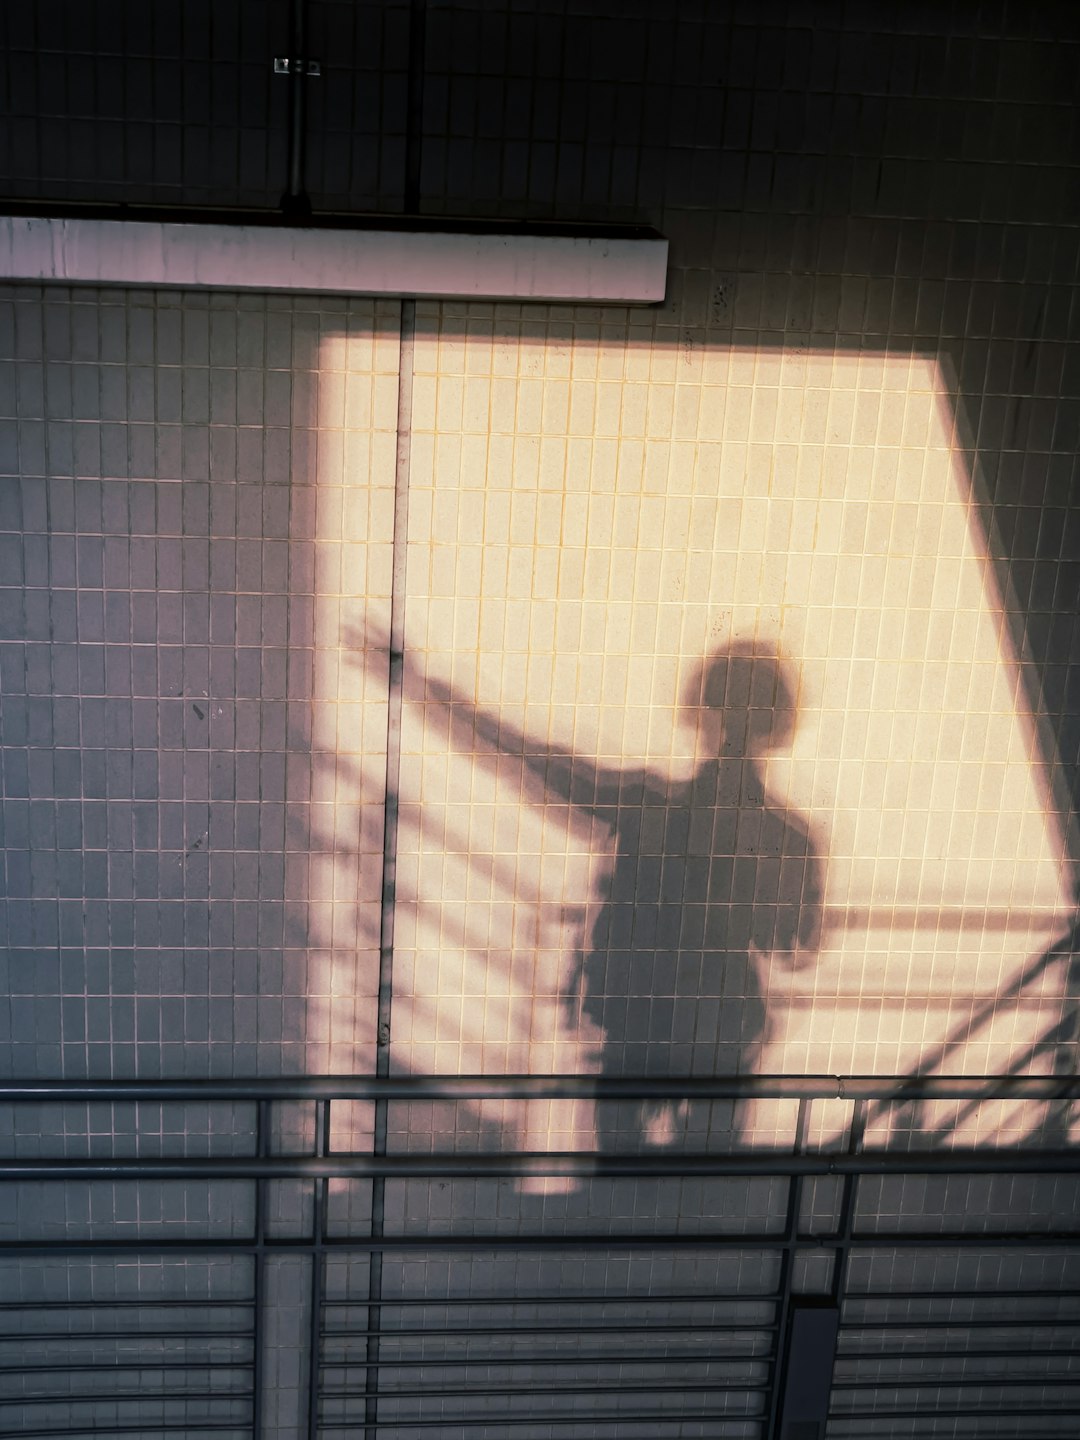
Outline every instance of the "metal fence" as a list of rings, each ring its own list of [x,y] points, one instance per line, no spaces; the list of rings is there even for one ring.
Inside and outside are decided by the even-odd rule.
[[[394,1076],[218,1081],[0,1082],[0,1435],[387,1436],[737,1437],[741,1440],[922,1436],[1066,1437],[1076,1434],[1080,1403],[1080,1152],[1069,1144],[1080,1081],[1066,1077],[767,1077],[676,1079]],[[515,1137],[566,1133],[568,1104],[591,1117],[593,1148],[525,1149]],[[667,1144],[642,1144],[641,1117],[649,1107],[668,1116]],[[831,1366],[831,1387],[811,1372]]]

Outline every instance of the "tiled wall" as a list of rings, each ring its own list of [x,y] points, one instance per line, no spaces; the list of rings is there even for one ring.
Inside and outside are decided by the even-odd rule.
[[[983,397],[955,394],[976,353],[1003,364],[1002,340],[825,329],[852,283],[819,278],[785,328],[764,328],[757,278],[735,270],[716,283],[704,323],[675,325],[671,313],[423,305],[413,358],[393,1061],[410,1069],[905,1070],[923,1064],[980,1071],[1060,1062],[1072,1015],[1066,954],[1044,956],[1071,923],[1070,810],[1050,698],[1034,714],[993,551],[973,492],[969,434]],[[398,350],[395,305],[11,289],[8,297],[12,476],[5,483],[4,793],[10,1069],[52,1073],[188,1073],[371,1065],[382,886],[382,827]],[[1067,491],[1055,520],[1066,545],[1076,516]],[[996,491],[996,528],[1024,517]],[[1053,567],[1055,604],[1070,574],[1066,550]],[[592,1123],[592,1116],[552,1118],[552,1134]]]
[[[1075,1044],[1071,925],[1080,697],[1077,681],[1077,248],[1069,197],[1076,42],[1068,11],[957,7],[890,26],[855,8],[837,25],[796,6],[763,27],[761,14],[529,12],[429,7],[422,204],[428,209],[656,221],[673,239],[669,300],[655,312],[421,305],[412,363],[403,730],[392,1062],[412,1068],[1023,1068],[1065,1063]],[[9,1067],[25,1072],[231,1071],[371,1065],[383,892],[382,829],[398,365],[396,304],[12,288],[4,297],[3,712]],[[384,77],[403,74],[397,11],[387,8]],[[347,163],[329,122],[318,148],[327,173]],[[527,192],[484,189],[526,159]],[[322,201],[362,204],[340,175]],[[551,1133],[590,1128],[592,1116],[561,1115]],[[311,114],[330,116],[340,74]],[[659,1139],[677,1117],[645,1117]]]
[[[392,306],[328,300],[299,306],[280,298],[12,289],[3,298],[6,456],[2,495],[4,914],[5,1069],[26,1074],[228,1074],[270,1069],[364,1068],[372,1063],[385,768],[385,656],[366,662],[363,623],[388,605],[398,330]]]
[[[1044,694],[1033,708],[1009,623],[1018,602],[999,588],[965,439],[983,397],[956,403],[958,335],[878,331],[861,283],[827,277],[765,285],[738,270],[714,281],[711,312],[679,326],[666,314],[441,306],[422,316],[414,388],[399,896],[416,904],[399,925],[395,977],[395,1056],[412,1069],[597,1068],[619,1072],[1037,1070],[1067,1062],[1076,1045],[1068,937],[1073,915],[1072,814]],[[633,1117],[661,1140],[686,1118],[663,1113]],[[551,1118],[560,1137],[596,1121],[579,1113]],[[706,656],[706,696],[721,712],[693,713]],[[1021,358],[1020,342],[985,341],[980,350]],[[1049,566],[1059,586],[1070,572],[1064,554]],[[1076,524],[1067,490],[1057,524]],[[837,309],[859,299],[838,334]]]
[[[176,6],[163,0],[146,3],[52,1],[0,14],[7,101],[0,136],[6,194],[16,199],[191,206],[276,208],[288,182],[289,76],[275,73],[273,60],[293,53],[288,0],[220,0]],[[321,78],[307,87],[308,186],[325,208],[400,209],[406,103],[407,5],[354,3],[309,4],[308,48],[321,65]]]
[[[388,933],[383,849],[392,585],[404,620],[401,759],[390,767],[398,827],[390,1064],[422,1070],[1074,1070],[1080,985],[1074,951],[1080,740],[1080,273],[1076,203],[1077,8],[1069,4],[883,5],[430,2],[417,193],[422,212],[657,224],[673,241],[669,300],[656,311],[421,305],[406,356],[413,401],[399,438],[400,307],[394,302],[8,287],[0,298],[0,1071],[24,1075],[217,1075],[374,1068],[380,936]],[[285,4],[72,4],[5,8],[7,193],[11,198],[275,206],[285,182],[286,83],[271,76],[272,55],[287,50]],[[317,208],[398,210],[407,191],[409,5],[313,2],[307,182]],[[774,1181],[389,1184],[387,1232],[781,1228],[785,1199]],[[667,1285],[688,1297],[668,1315],[685,1324],[723,1323],[728,1289],[751,1306],[775,1287],[779,1255],[662,1255],[386,1261],[383,1297],[432,1300],[407,1314],[440,1325],[439,1297],[559,1294],[561,1322],[581,1321],[577,1287],[610,1288],[631,1320]],[[391,1106],[391,1149],[489,1145],[790,1144],[793,1107]],[[4,1236],[246,1234],[251,1195],[227,1186],[6,1187]],[[865,1183],[858,1226],[1057,1228],[1075,1218],[1070,1187],[1002,1179]],[[251,1129],[204,1112],[41,1108],[0,1124],[17,1154],[251,1148]],[[144,1261],[11,1262],[7,1287],[17,1299],[249,1299],[247,1271]],[[1039,1250],[981,1251],[970,1275],[951,1255],[887,1248],[851,1269],[850,1289],[1068,1286]],[[266,1430],[296,1434],[311,1278],[306,1259],[282,1258],[267,1268]],[[1064,1137],[1068,1116],[945,1105],[867,1117],[869,1143]],[[327,1271],[329,1314],[352,1319],[371,1297],[368,1264],[344,1261]],[[370,1186],[348,1185],[330,1197],[334,1235],[370,1228]],[[311,1199],[282,1186],[267,1198],[272,1233],[302,1230]],[[393,560],[398,440],[407,441],[407,543]],[[829,1180],[804,1191],[805,1221],[833,1226],[837,1191]],[[794,1290],[826,1291],[832,1260],[797,1255]],[[811,1143],[847,1130],[848,1104],[814,1107]],[[334,1140],[370,1145],[367,1108]],[[114,1351],[77,1339],[79,1357],[111,1364]]]

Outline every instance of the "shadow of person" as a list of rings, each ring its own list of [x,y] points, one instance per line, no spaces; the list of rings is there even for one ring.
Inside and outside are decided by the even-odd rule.
[[[621,772],[617,802],[609,814],[615,850],[608,892],[582,956],[578,1002],[581,1017],[601,1033],[601,1068],[608,1074],[734,1074],[754,1069],[768,1032],[766,993],[778,970],[805,967],[816,956],[821,932],[822,863],[805,819],[768,795],[765,757],[789,745],[797,728],[794,693],[788,667],[776,654],[738,643],[718,651],[697,666],[683,687],[678,716],[693,738],[694,769],[688,780],[665,779],[652,771]],[[628,1143],[672,1143],[687,1105],[603,1106],[598,1115],[599,1142],[604,1149]],[[732,1144],[741,1136],[741,1117],[728,1107]]]
[[[568,1028],[593,1037],[600,1071],[614,1075],[736,1074],[753,1069],[768,1033],[767,992],[782,971],[805,966],[816,957],[821,931],[822,863],[806,820],[768,794],[765,758],[790,743],[796,728],[794,689],[788,664],[774,652],[738,642],[716,651],[693,669],[678,700],[679,719],[692,740],[692,768],[684,779],[648,767],[619,768],[517,730],[498,714],[478,708],[468,696],[402,657],[405,699],[425,705],[429,723],[442,714],[449,741],[479,764],[499,767],[511,757],[520,765],[522,799],[538,805],[563,802],[605,832],[610,864],[600,890],[589,903],[592,919],[563,1002]],[[617,1102],[597,1106],[598,1145],[603,1149],[672,1143],[686,1114],[685,1105]],[[737,1144],[744,1126],[741,1112],[729,1107],[725,1128]]]

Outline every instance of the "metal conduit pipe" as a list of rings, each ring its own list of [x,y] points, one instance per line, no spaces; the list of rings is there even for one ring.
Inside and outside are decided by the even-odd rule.
[[[280,202],[281,211],[288,216],[309,216],[311,212],[310,200],[306,192],[304,180],[306,141],[306,85],[307,67],[306,44],[306,0],[290,0],[290,53],[288,59],[288,140],[287,183]]]

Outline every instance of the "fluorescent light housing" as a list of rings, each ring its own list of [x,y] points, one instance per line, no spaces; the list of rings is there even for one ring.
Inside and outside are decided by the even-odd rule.
[[[349,295],[654,305],[664,299],[669,242],[653,231],[628,227],[606,231],[388,217],[368,221],[333,219],[301,227],[283,224],[274,217],[246,215],[225,220],[170,217],[73,214],[0,215],[0,279],[77,284],[331,293]]]

